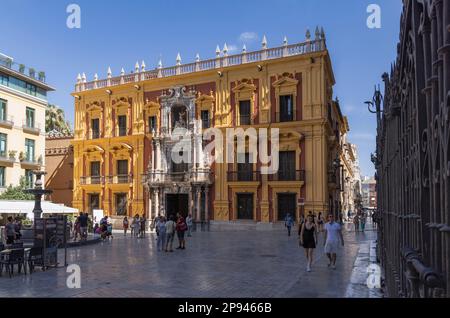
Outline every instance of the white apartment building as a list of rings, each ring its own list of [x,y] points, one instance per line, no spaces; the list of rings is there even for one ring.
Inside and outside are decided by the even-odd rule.
[[[26,67],[22,64],[15,63],[12,58],[0,53],[0,193],[10,184],[15,185],[19,184],[20,179],[23,175],[30,187],[33,183],[32,171],[38,169],[45,169],[45,112],[47,104],[47,92],[55,90],[45,83],[45,72],[36,73],[34,69]]]

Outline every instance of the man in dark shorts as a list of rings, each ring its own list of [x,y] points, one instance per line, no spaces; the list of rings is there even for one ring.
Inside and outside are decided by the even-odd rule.
[[[79,220],[80,224],[81,240],[86,240],[87,238],[88,219],[88,214],[86,213],[80,213],[80,215]]]
[[[16,238],[16,227],[14,223],[13,224],[13,219],[11,216],[7,218],[8,222],[5,226],[6,244],[13,244]]]

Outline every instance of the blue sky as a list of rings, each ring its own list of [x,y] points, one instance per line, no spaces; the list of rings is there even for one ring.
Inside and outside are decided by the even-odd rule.
[[[148,69],[154,68],[162,55],[164,67],[174,65],[176,56],[180,52],[183,63],[192,61],[198,52],[203,59],[214,57],[216,44],[222,48],[224,43],[239,51],[245,42],[249,51],[259,49],[262,36],[266,34],[269,47],[279,46],[286,34],[290,43],[300,42],[304,40],[307,27],[313,32],[316,25],[324,26],[331,55],[336,79],[334,95],[340,98],[343,113],[349,117],[350,130],[349,139],[358,146],[361,170],[364,175],[373,175],[374,171],[369,154],[375,150],[375,117],[368,112],[364,102],[372,97],[375,84],[381,83],[381,74],[390,69],[390,63],[395,60],[402,4],[400,0],[306,0],[248,1],[236,0],[218,1],[130,0],[126,1],[86,0],[45,0],[0,0],[1,13],[0,26],[0,52],[13,57],[16,61],[46,72],[47,81],[58,90],[50,94],[49,102],[62,106],[68,119],[73,123],[73,100],[70,95],[78,73],[85,72],[90,81],[97,72],[100,78],[105,77],[109,65],[117,76],[123,66],[127,73],[134,69],[135,62],[145,60]],[[66,25],[66,8],[71,2],[81,6],[81,29],[69,29]],[[365,9],[373,2],[381,6],[382,29],[369,29],[366,25],[368,14]]]

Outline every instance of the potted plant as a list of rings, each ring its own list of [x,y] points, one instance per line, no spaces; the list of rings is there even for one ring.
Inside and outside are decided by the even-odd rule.
[[[19,154],[19,159],[20,161],[24,161],[26,157],[25,158],[25,154],[22,150]]]
[[[15,158],[17,151],[11,150],[8,152],[9,157],[11,160],[15,160]]]
[[[19,71],[20,73],[24,73],[25,71],[25,65],[24,64],[20,64],[19,67]]]
[[[29,76],[33,78],[35,78],[35,69],[33,68],[29,68]]]

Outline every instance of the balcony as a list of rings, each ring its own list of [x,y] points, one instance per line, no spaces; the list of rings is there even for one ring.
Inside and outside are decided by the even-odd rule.
[[[305,170],[294,170],[290,171],[278,171],[278,172],[274,174],[268,175],[268,180],[271,181],[281,181],[279,182],[287,181],[291,181],[304,182],[305,180]]]
[[[22,127],[24,132],[29,134],[38,135],[39,135],[41,131],[41,127],[40,124],[37,124],[31,125],[25,121],[24,120]]]
[[[293,122],[297,120],[294,117],[294,113],[280,112],[282,113],[277,112],[276,114],[275,112],[275,118],[271,121],[276,123]]]
[[[260,182],[261,180],[261,176],[260,171],[229,171],[227,174],[227,181],[230,182]]]
[[[5,151],[0,151],[0,163],[6,165],[11,166],[15,161],[15,157],[13,156],[8,156],[8,153]]]
[[[0,127],[7,128],[7,129],[11,129],[14,125],[14,118],[11,116],[9,116],[5,119],[0,119]]]
[[[83,185],[100,185],[105,183],[105,178],[101,176],[85,176],[80,178],[80,184]]]
[[[116,175],[114,176],[108,176],[107,178],[107,182],[110,184],[129,184],[133,182],[133,177],[130,175]]]
[[[35,170],[36,169],[40,169],[40,168],[42,164],[42,160],[37,160],[34,158],[28,156],[24,156],[26,157],[20,159],[21,164],[22,168],[27,169],[31,169]]]

